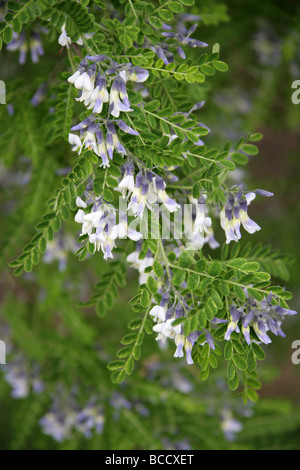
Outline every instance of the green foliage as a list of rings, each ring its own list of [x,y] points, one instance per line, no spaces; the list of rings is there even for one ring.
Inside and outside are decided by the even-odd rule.
[[[8,206],[9,219],[1,235],[1,265],[11,267],[15,277],[3,270],[4,281],[12,287],[3,297],[5,325],[10,326],[14,348],[23,354],[32,387],[35,360],[45,387],[40,400],[28,399],[28,408],[21,405],[16,421],[18,429],[9,446],[17,449],[25,447],[39,420],[49,409],[49,398],[54,395],[65,397],[74,386],[81,409],[85,406],[91,389],[101,398],[101,409],[108,429],[115,427],[114,435],[105,431],[100,444],[94,435],[88,445],[77,428],[67,447],[163,448],[165,434],[174,446],[176,430],[180,438],[189,437],[195,448],[214,448],[214,435],[220,448],[227,448],[221,425],[226,410],[225,402],[236,412],[239,398],[245,408],[257,402],[263,379],[258,375],[268,354],[264,347],[268,343],[256,315],[244,326],[245,316],[253,309],[269,330],[269,315],[275,320],[275,333],[281,332],[277,314],[288,315],[291,292],[276,282],[288,282],[293,258],[268,244],[244,241],[245,230],[252,234],[253,230],[242,217],[252,200],[248,195],[264,195],[261,190],[247,189],[234,178],[248,163],[256,162],[262,133],[258,132],[230,133],[233,137],[224,143],[223,134],[202,124],[202,105],[216,85],[231,71],[230,56],[224,59],[219,43],[207,46],[198,39],[205,31],[196,32],[182,14],[200,14],[201,26],[221,25],[229,20],[226,6],[209,1],[200,6],[193,0],[148,2],[131,0],[118,2],[82,1],[29,0],[19,2],[9,1],[0,28],[0,45],[8,64],[6,101],[11,108],[0,106],[0,145],[3,150],[3,167],[9,176],[25,165],[30,178],[5,185],[4,207]],[[133,197],[124,230],[127,236],[116,236],[110,229],[110,215],[116,215],[121,226],[120,200],[129,202],[132,192],[153,216],[151,197],[142,200],[137,181],[138,173],[161,204],[161,214],[153,226],[147,217],[137,216]],[[281,425],[288,432],[299,429],[299,410],[293,416],[287,405],[265,408],[258,401],[258,415],[244,431],[245,439],[255,437],[261,418],[275,435]],[[16,35],[24,35],[22,46],[33,55],[35,34],[43,34],[44,57],[30,65],[16,65],[13,45]],[[202,240],[194,247],[189,233],[177,234],[175,203],[193,205],[192,234]],[[76,72],[87,73],[93,87],[104,77],[101,112],[93,112],[94,103],[85,86],[67,80]],[[134,188],[120,186],[129,164],[133,166]],[[137,244],[138,236],[127,233],[133,221],[135,231],[147,230],[147,236]],[[164,218],[169,218],[171,236],[163,238]],[[130,401],[130,406],[112,399],[120,393]],[[213,252],[214,233],[223,246]],[[159,343],[169,344],[169,349],[155,347],[154,332]],[[184,393],[190,379],[195,387],[191,393]],[[130,265],[138,270],[140,285],[130,269]],[[179,24],[186,26],[186,33],[176,33]],[[118,89],[116,79],[123,80],[124,89]],[[214,413],[207,419],[208,402]],[[163,28],[164,22],[170,26],[169,36]],[[55,389],[59,382],[65,393]],[[119,114],[115,107],[122,100]],[[44,447],[42,437],[37,447]],[[102,213],[95,223],[97,211]]]

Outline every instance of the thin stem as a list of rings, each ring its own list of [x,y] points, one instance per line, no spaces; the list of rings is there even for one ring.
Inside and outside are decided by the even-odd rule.
[[[135,131],[137,131],[132,120],[128,114],[127,117],[129,120],[131,125]],[[139,133],[138,136],[138,137],[143,145],[145,145],[145,143],[141,136],[140,135]]]
[[[159,237],[159,241],[158,241],[160,249],[163,259],[165,263],[167,274],[170,285],[172,285],[172,277],[170,271],[168,258],[167,258],[163,245],[161,237]]]
[[[169,125],[172,127],[174,127],[179,128],[182,132],[186,133],[188,130],[183,129],[179,126],[176,124],[169,121],[163,117],[160,116],[145,109],[143,109],[143,111],[149,114],[150,114],[156,118],[164,121]]]
[[[167,188],[170,189],[178,189],[191,190],[192,188],[192,186],[175,185],[168,185]]]
[[[70,48],[67,47],[67,52],[69,61],[73,72],[77,71],[76,70],[75,64],[74,63],[72,54]]]
[[[203,155],[199,155],[189,152],[188,153],[188,154],[200,159],[203,159],[209,161],[213,163],[220,163],[217,160],[202,156]]]
[[[154,70],[167,73],[176,74],[176,73],[181,75],[188,76],[188,73],[184,72],[179,72],[175,70],[171,70],[159,68],[148,66],[144,66],[145,69]]]
[[[133,5],[131,0],[129,0],[129,3],[133,12],[134,15],[137,21],[139,22],[139,19]]]
[[[255,290],[261,292],[265,295],[267,295],[270,293],[269,292],[263,289],[257,288],[253,286],[246,286],[235,281],[224,279],[223,278],[224,282],[234,285],[235,285],[242,288],[249,287],[250,287]],[[203,272],[199,272],[195,270],[188,268],[179,268],[189,272],[193,273],[209,278],[214,279],[215,277]],[[178,266],[175,265],[171,263],[169,263],[169,266],[178,269]]]

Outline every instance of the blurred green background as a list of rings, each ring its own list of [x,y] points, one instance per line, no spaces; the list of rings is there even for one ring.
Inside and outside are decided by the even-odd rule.
[[[88,299],[106,267],[99,259],[86,261],[85,266],[79,265],[75,256],[69,252],[66,271],[58,272],[56,262],[49,264],[41,263],[32,274],[16,279],[5,268],[2,273],[0,294],[1,322],[11,324],[13,343],[29,363],[42,364],[42,379],[56,395],[58,382],[69,390],[77,382],[83,404],[87,389],[102,397],[105,410],[104,432],[87,439],[78,431],[60,444],[41,432],[39,420],[47,411],[51,403],[49,393],[29,393],[26,398],[17,400],[11,397],[11,388],[1,374],[0,381],[0,449],[158,449],[162,448],[225,449],[300,449],[300,366],[291,362],[292,341],[300,339],[300,316],[290,317],[283,326],[287,338],[274,337],[266,352],[266,359],[259,369],[263,383],[259,402],[242,410],[237,393],[230,393],[223,384],[224,372],[217,370],[205,384],[199,381],[196,369],[177,364],[168,351],[160,350],[153,337],[148,337],[144,345],[142,363],[123,387],[112,385],[105,365],[116,352],[132,315],[128,302],[135,292],[136,274],[129,269],[127,286],[121,289],[120,295],[107,317],[98,319],[93,308],[83,309],[74,302]],[[292,82],[300,79],[300,10],[298,1],[227,0],[196,2],[189,13],[198,15],[196,37],[211,44],[220,43],[221,57],[229,66],[229,71],[210,78],[199,97],[191,84],[190,93],[197,102],[204,98],[203,121],[212,131],[207,140],[208,144],[222,144],[229,139],[236,140],[250,131],[263,133],[259,154],[250,158],[249,165],[232,177],[242,178],[250,189],[263,188],[275,194],[266,201],[261,200],[248,212],[262,228],[260,232],[242,239],[269,244],[293,258],[289,277],[285,282],[286,288],[295,294],[290,307],[300,312],[300,246],[299,242],[300,194],[300,106],[292,103]],[[224,410],[230,410],[243,428],[234,432],[235,440],[227,440],[222,427]],[[4,185],[3,206],[15,218],[19,212],[7,208],[9,202],[19,191]],[[27,240],[26,234],[20,234],[15,247],[18,251]],[[117,393],[131,400],[131,405],[117,404]],[[18,161],[18,169],[26,174],[26,159]],[[30,77],[30,63],[25,70]],[[52,54],[50,62],[56,60]]]

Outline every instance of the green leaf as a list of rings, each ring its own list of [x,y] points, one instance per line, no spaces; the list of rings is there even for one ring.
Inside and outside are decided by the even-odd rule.
[[[149,276],[147,280],[147,286],[151,294],[153,294],[157,293],[158,289],[157,283],[153,277],[151,276]]]
[[[223,307],[223,303],[217,291],[216,290],[211,293],[210,301],[211,300],[213,302],[217,309],[221,309]]]
[[[187,289],[191,291],[195,291],[198,287],[200,282],[200,277],[198,274],[192,273],[190,274],[189,275],[187,281]]]
[[[243,355],[244,355],[245,351],[244,347],[243,346],[240,341],[232,338],[231,341],[233,346],[237,352]]]
[[[208,378],[210,370],[208,367],[204,370],[201,370],[199,374],[199,379],[203,381],[204,381]]]
[[[236,167],[235,163],[229,160],[225,160],[227,159],[223,160],[222,160],[221,164],[224,168],[228,170],[233,171]]]
[[[87,255],[87,251],[88,251],[86,246],[84,247],[83,248],[79,256],[79,261],[83,261],[86,257]]]
[[[3,40],[5,44],[9,44],[12,40],[13,34],[13,32],[10,26],[6,26],[4,29],[2,34]]]
[[[226,296],[230,293],[230,289],[228,283],[224,282],[226,281],[221,281],[221,282],[218,287],[219,287],[220,292],[224,295]]]
[[[227,366],[227,376],[229,380],[233,380],[235,376],[236,372],[234,364],[232,360],[233,359],[230,359]]]
[[[158,277],[162,277],[163,275],[163,271],[164,273],[162,265],[157,261],[154,261],[153,266],[153,270],[155,274]]]
[[[121,344],[126,345],[131,344],[136,341],[137,335],[137,333],[129,333],[123,337],[121,341]]]
[[[106,312],[106,308],[104,303],[103,300],[99,300],[96,305],[96,314],[100,317],[101,317],[105,316]]]
[[[213,261],[210,265],[208,269],[208,273],[212,276],[216,276],[221,272],[222,268],[222,264],[218,261]]]
[[[158,12],[158,13],[160,17],[163,21],[172,21],[173,17],[174,17],[171,11],[170,11],[166,9],[160,9]]]
[[[179,256],[178,261],[180,267],[185,268],[189,268],[189,266],[193,263],[194,259],[187,251],[183,251]]]
[[[198,327],[198,319],[197,315],[194,315],[190,317],[190,331],[192,332],[196,331],[196,330]]]
[[[215,70],[211,65],[207,64],[202,64],[200,67],[201,72],[202,72],[206,75],[211,76],[215,74]]]
[[[182,284],[183,281],[184,283],[185,277],[185,271],[183,270],[177,270],[174,275],[172,280],[172,284],[175,286],[178,286]]]
[[[250,377],[249,379],[248,377],[247,385],[248,385],[253,388],[257,390],[261,389],[262,385],[260,381],[252,377]]]
[[[150,301],[150,298],[149,293],[147,289],[144,289],[141,295],[141,303],[142,307],[146,308],[148,305]],[[154,280],[153,277],[152,279]]]
[[[241,153],[237,152],[232,152],[230,155],[230,156],[235,163],[240,165],[244,165],[248,163],[248,157],[245,155]]]
[[[70,216],[70,212],[69,208],[65,205],[63,207],[62,205],[61,211],[61,215],[63,220],[66,221],[68,220]]]
[[[52,219],[51,224],[54,231],[58,231],[61,225],[61,218],[58,216],[56,216],[56,217]]]
[[[234,378],[233,376],[233,378],[228,380],[228,383],[230,390],[234,391],[238,388],[239,384],[239,379],[238,375],[235,370]]]
[[[237,268],[241,268],[247,261],[245,259],[241,258],[236,258],[227,262],[228,266],[234,267]],[[233,245],[236,246],[238,245]]]
[[[205,328],[207,323],[207,318],[206,314],[204,310],[200,311],[200,312],[198,316],[198,321],[199,329]]]
[[[186,135],[186,136],[191,142],[196,143],[197,143],[199,139],[198,136],[191,131],[185,131]]]
[[[222,246],[221,251],[221,259],[222,261],[226,260],[228,256],[229,250],[228,244],[224,243]]]
[[[167,256],[170,262],[173,263],[176,259],[177,258],[175,253],[171,251],[172,252],[169,252]]]
[[[15,276],[19,276],[23,273],[24,267],[23,269],[23,265],[22,265],[18,267],[14,270],[14,274]]]
[[[256,282],[265,282],[270,280],[271,279],[271,275],[269,273],[261,272],[256,272],[253,276],[253,281]]]
[[[38,243],[38,247],[40,252],[43,253],[46,251],[47,247],[47,241],[45,237],[44,237],[40,238],[40,239]]]
[[[136,344],[133,349],[133,358],[136,362],[137,361],[140,359],[141,353],[141,346],[138,344]]]
[[[249,155],[254,155],[258,154],[258,149],[256,145],[250,144],[243,144],[241,148],[242,151]]]
[[[124,361],[120,360],[113,360],[107,364],[107,368],[112,371],[113,370],[120,369],[124,367],[125,363]]]
[[[195,158],[190,154],[187,154],[187,160],[190,166],[195,168],[197,166],[197,162]]]
[[[225,62],[218,60],[214,60],[212,63],[216,70],[221,71],[219,72],[224,72],[228,71],[228,66]]]
[[[132,371],[133,373],[134,365],[134,361],[133,357],[131,357],[126,361],[125,366],[125,371],[127,375],[131,375]]]
[[[256,360],[254,353],[252,349],[250,349],[247,356],[247,365],[248,371],[252,372],[255,371],[257,365]]]
[[[14,32],[19,33],[21,32],[22,28],[22,23],[19,17],[15,17],[13,20],[12,24],[12,28]]]
[[[221,325],[214,330],[212,332],[214,338],[219,341],[224,340],[224,336],[226,332],[227,328],[227,324],[222,324],[224,325]]]
[[[257,271],[260,267],[259,263],[255,262],[245,262],[247,263],[243,264],[242,269],[244,272],[253,272]]]
[[[201,194],[201,187],[199,183],[195,183],[192,188],[192,197],[196,199],[200,199],[199,198]]]
[[[252,349],[255,355],[258,360],[264,360],[265,358],[265,354],[263,350],[258,344],[254,343],[252,343]]]
[[[234,291],[240,301],[241,300],[243,303],[246,299],[246,296],[243,290],[240,286],[234,285],[233,287]]]
[[[145,131],[145,132],[149,131],[149,128],[146,122],[141,120],[135,120],[134,122],[134,126],[137,130],[141,131]]]
[[[250,400],[254,402],[256,402],[258,399],[258,395],[256,391],[250,388],[248,388],[247,391],[247,395]]]
[[[132,330],[139,328],[140,328],[140,327],[142,323],[142,319],[141,318],[137,318],[133,320],[128,324],[128,328],[130,329],[134,329]]]
[[[263,138],[263,134],[258,132],[258,133],[251,134],[249,138],[249,141],[254,142],[261,140]]]
[[[195,270],[199,272],[204,272],[206,269],[206,261],[204,259],[197,261],[197,263],[195,265]]]
[[[209,362],[211,367],[215,369],[216,367],[217,369],[218,363],[216,356],[213,354],[212,353],[209,357]]]
[[[233,350],[232,345],[230,341],[229,341],[225,344],[224,351],[224,356],[225,360],[230,360],[232,356],[233,352]]]
[[[243,371],[247,369],[247,364],[245,360],[241,355],[237,354],[233,354],[232,358],[235,365],[238,369],[243,370]]]
[[[145,104],[144,108],[146,111],[150,111],[152,112],[159,108],[160,104],[160,101],[158,100],[154,100],[150,102]]]
[[[215,54],[215,53],[219,54],[220,50],[220,45],[219,43],[215,43],[212,48],[212,53]]]
[[[255,299],[259,301],[262,301],[264,297],[264,295],[256,289],[254,288],[247,288],[248,294],[254,298]]]
[[[176,135],[182,140],[184,140],[185,139],[185,135],[183,131],[179,128],[178,127],[174,127],[174,129],[173,129]],[[169,133],[169,132],[170,131],[166,132]]]
[[[125,347],[119,350],[116,355],[119,358],[124,358],[129,356],[132,352],[132,347],[128,346],[126,347]]]
[[[112,202],[114,200],[114,196],[112,192],[112,191],[107,188],[105,188],[103,194],[104,199],[108,202]]]
[[[122,382],[125,378],[126,374],[125,369],[121,369],[123,370],[113,370],[111,376],[112,383],[116,383],[117,384]]]
[[[118,182],[115,178],[111,176],[107,176],[106,181],[107,185],[113,188],[116,188],[117,187],[119,183]]]
[[[163,25],[162,21],[157,17],[155,16],[150,16],[149,18],[149,22],[151,25],[152,26],[156,29],[161,29]]]
[[[176,2],[172,2],[168,4],[168,8],[173,12],[175,13],[179,13],[183,12],[183,7],[180,3]]]

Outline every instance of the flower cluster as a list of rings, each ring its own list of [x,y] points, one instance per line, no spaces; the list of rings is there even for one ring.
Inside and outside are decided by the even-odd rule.
[[[93,397],[89,400],[83,408],[78,405],[74,392],[67,396],[66,395],[64,390],[59,390],[59,392],[54,399],[50,409],[40,420],[40,424],[45,434],[49,435],[58,442],[61,442],[71,437],[72,430],[76,429],[80,432],[87,438],[91,437],[94,429],[97,434],[102,434],[105,420],[102,407],[98,404],[96,399]]]
[[[221,429],[224,434],[225,438],[229,441],[234,441],[236,437],[236,433],[240,432],[243,428],[243,426],[241,422],[235,418],[233,414],[231,409],[230,409],[226,407],[221,410],[220,417],[220,425]]]
[[[119,238],[124,238],[128,237],[132,240],[136,241],[142,238],[142,234],[129,227],[127,221],[123,220],[125,214],[119,213],[120,221],[117,225],[116,220],[116,212],[112,206],[106,203],[102,197],[96,198],[88,191],[86,191],[87,198],[86,202],[78,196],[76,200],[76,203],[79,208],[76,214],[75,219],[76,222],[82,224],[81,235],[87,234],[89,237],[89,242],[95,246],[95,250],[99,250],[101,249],[104,255],[104,259],[113,258],[112,250],[115,246],[115,240]]]
[[[181,207],[178,203],[168,196],[166,192],[166,184],[163,178],[150,171],[140,170],[138,174],[134,177],[134,166],[131,160],[130,160],[124,164],[122,170],[123,172],[123,176],[119,182],[117,190],[121,192],[123,197],[130,200],[128,208],[136,216],[142,219],[145,207],[152,211],[153,204],[162,203],[169,212],[174,212]]]
[[[5,367],[5,380],[9,383],[12,388],[11,396],[16,399],[26,398],[29,395],[31,386],[35,393],[41,393],[44,388],[44,384],[40,379],[38,375],[38,370],[36,364],[32,369],[28,369],[28,366],[25,361],[21,354],[16,354]]]
[[[117,133],[116,126],[124,132],[133,135],[139,135],[137,131],[128,126],[123,120],[119,119],[121,112],[126,113],[131,111],[129,99],[126,87],[128,81],[139,83],[144,82],[150,74],[145,70],[130,63],[124,64],[119,64],[109,59],[105,55],[89,56],[81,62],[78,70],[67,80],[74,85],[76,89],[80,90],[81,94],[76,100],[82,102],[88,110],[92,110],[92,114],[82,122],[72,128],[71,131],[80,131],[80,137],[70,132],[69,141],[72,146],[72,150],[76,151],[80,154],[83,148],[88,148],[94,151],[102,160],[101,166],[105,167],[109,167],[109,159],[112,159],[114,150],[121,155],[126,155],[126,150],[120,141]],[[106,102],[109,108],[106,108],[106,118],[99,116],[104,110]],[[103,72],[103,64],[109,61],[109,67]],[[93,62],[90,66],[88,61]],[[100,70],[100,62],[102,65]]]
[[[220,246],[218,242],[215,239],[213,230],[212,225],[212,219],[208,216],[209,210],[208,206],[206,202],[207,196],[205,193],[202,193],[198,200],[194,198],[190,197],[190,201],[194,210],[191,217],[185,219],[185,235],[188,241],[187,245],[188,249],[192,249],[197,250],[201,249],[205,243],[209,244],[210,248],[214,249]]]
[[[215,349],[213,338],[209,330],[205,329],[202,331],[196,331],[191,333],[186,337],[183,333],[183,329],[181,324],[173,324],[176,319],[184,317],[190,308],[191,308],[183,298],[177,299],[173,303],[170,304],[170,295],[166,293],[162,295],[162,299],[159,305],[155,305],[150,311],[149,314],[153,317],[153,321],[157,324],[152,329],[158,334],[156,340],[165,343],[168,338],[174,340],[176,346],[176,350],[173,357],[183,357],[185,349],[186,359],[188,364],[193,364],[192,354],[192,349],[195,343],[201,334],[204,333],[205,337],[205,342],[207,342],[212,349]]]
[[[171,39],[172,43],[162,42],[154,46],[148,44],[147,47],[153,50],[156,54],[159,59],[162,59],[164,64],[167,65],[172,62],[174,62],[174,55],[171,49],[176,48],[176,52],[182,59],[186,59],[186,56],[182,46],[187,46],[192,48],[201,47],[207,47],[208,44],[199,40],[190,37],[195,31],[197,27],[197,24],[192,25],[188,31],[183,31],[179,30],[178,32],[166,31],[161,34],[167,39]],[[170,29],[169,28],[166,24],[164,29]]]
[[[21,65],[25,64],[26,60],[27,52],[30,51],[31,59],[33,63],[37,63],[39,61],[39,57],[43,55],[44,53],[40,34],[34,30],[28,40],[25,32],[17,33],[13,32],[13,36],[12,41],[5,47],[9,51],[14,51],[19,50],[19,64]]]
[[[74,387],[68,392],[64,387],[59,387],[50,409],[40,420],[40,424],[45,434],[49,435],[59,443],[71,437],[72,433],[77,430],[87,438],[92,437],[93,433],[102,434],[103,432],[106,419],[105,410],[109,405],[113,412],[113,420],[116,421],[120,419],[120,412],[123,408],[128,409],[132,409],[144,417],[149,415],[149,409],[139,400],[134,398],[130,401],[120,393],[113,393],[108,400],[104,397],[100,398],[94,395],[89,398],[84,406],[79,404],[76,387]]]
[[[100,124],[96,122],[96,118],[95,115],[91,115],[77,125],[72,127],[71,131],[80,131],[80,138],[77,134],[69,133],[69,143],[73,146],[72,150],[81,154],[83,147],[92,150],[96,155],[102,159],[101,167],[105,168],[110,166],[109,160],[112,160],[114,151],[122,155],[126,155],[126,151],[119,139],[116,129],[116,125],[125,133],[133,135],[138,135],[138,133],[129,126],[122,120],[106,120],[104,127],[100,128]],[[103,129],[105,133],[105,137],[104,139]]]
[[[251,327],[260,341],[266,344],[270,344],[271,340],[267,333],[269,331],[276,335],[284,337],[285,336],[281,328],[282,323],[286,315],[294,315],[298,312],[280,306],[272,303],[273,298],[275,301],[275,296],[271,293],[261,301],[256,300],[247,294],[247,290],[244,289],[248,298],[242,306],[238,307],[234,304],[231,305],[230,312],[230,320],[228,323],[228,327],[224,339],[229,340],[233,331],[240,333],[240,326],[246,342],[250,345],[253,340],[250,334],[250,327]]]
[[[243,226],[248,233],[252,234],[260,229],[260,226],[248,217],[247,209],[253,199],[254,200],[257,194],[259,195],[268,197],[273,196],[273,193],[264,190],[258,189],[245,194],[243,194],[241,185],[239,185],[237,193],[231,192],[228,193],[226,203],[223,207],[220,213],[220,222],[222,227],[225,232],[227,244],[233,241],[238,241],[241,237],[240,227]]]
[[[56,260],[58,261],[58,267],[59,271],[64,271],[67,266],[67,257],[69,252],[75,253],[77,247],[73,237],[69,234],[64,233],[61,231],[50,241],[48,241],[46,250],[43,257],[43,261],[46,263],[50,263]]]

